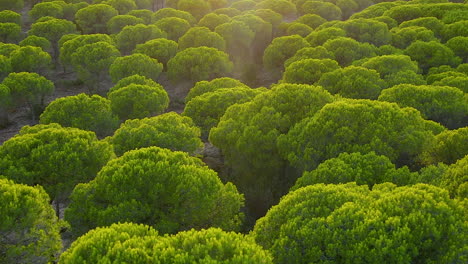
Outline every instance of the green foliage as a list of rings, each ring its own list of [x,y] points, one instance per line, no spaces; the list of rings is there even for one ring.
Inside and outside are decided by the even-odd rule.
[[[289,24],[287,29],[286,31],[287,35],[298,35],[302,37],[306,37],[314,30],[309,26],[301,23],[295,22]]]
[[[314,29],[318,27],[322,24],[326,22],[327,20],[318,15],[314,14],[306,14],[302,16],[301,16],[296,20],[297,22],[305,24]]]
[[[127,54],[131,52],[138,44],[142,44],[150,40],[160,38],[164,38],[168,35],[155,25],[148,25],[138,24],[133,26],[130,25],[123,28],[122,31],[115,36],[115,41],[119,49],[123,54]]]
[[[2,128],[8,125],[9,124],[8,111],[8,110],[12,103],[12,100],[10,90],[6,85],[2,84],[0,84],[0,128]]]
[[[155,22],[154,25],[161,29],[162,30],[167,33],[167,38],[174,41],[178,41],[178,39],[182,36],[191,28],[190,23],[186,20],[181,18],[173,17],[166,17],[168,18],[163,18]]]
[[[107,33],[107,24],[110,19],[118,14],[117,10],[111,6],[106,4],[94,4],[83,8],[77,11],[75,15],[75,21],[78,26],[84,34],[103,33]]]
[[[42,17],[46,17],[47,16],[61,19],[62,18],[64,17],[64,11],[63,9],[66,4],[62,1],[52,1],[48,2],[43,2],[35,4],[28,13],[29,16],[35,21]]]
[[[338,157],[327,160],[322,163],[314,170],[306,172],[298,179],[295,185],[291,190],[296,190],[303,187],[320,183],[329,184],[336,184],[354,182],[359,185],[367,185],[371,188],[376,184],[387,182],[391,182],[401,186],[406,185],[412,182],[412,178],[414,177],[407,167],[396,169],[394,164],[385,156],[376,154],[372,152],[366,154],[356,153],[350,153],[343,152]]]
[[[239,80],[227,77],[223,77],[221,78],[217,78],[210,81],[200,81],[195,84],[190,90],[188,94],[185,99],[186,104],[187,103],[194,98],[208,92],[213,92],[219,89],[228,88],[237,88],[235,87],[249,88],[248,86],[239,81]]]
[[[253,9],[256,5],[258,3],[253,0],[240,0],[233,2],[230,6],[231,8],[235,8],[243,12],[243,11],[247,11]]]
[[[329,59],[304,59],[292,63],[286,67],[283,77],[282,82],[289,83],[309,84],[313,84],[317,82],[324,73],[330,72],[336,70],[340,68],[337,62],[333,60]]]
[[[392,103],[366,100],[358,100],[348,99],[334,102],[323,107],[316,115],[304,119],[292,128],[287,135],[282,135],[278,140],[278,147],[283,157],[287,158],[293,166],[306,170],[314,169],[323,161],[337,156],[343,152],[357,152],[366,153],[374,150],[379,155],[385,155],[394,163],[400,166],[404,165],[415,166],[416,157],[421,153],[425,145],[433,140],[435,132],[440,133],[445,128],[432,122],[424,120],[418,111],[412,108],[401,108]]]
[[[77,33],[76,25],[72,22],[64,19],[52,19],[42,22],[37,22],[31,25],[31,29],[28,32],[29,35],[33,35],[46,38],[51,42],[53,50],[53,57],[54,59],[58,58],[59,54],[59,49],[58,42],[64,35]]]
[[[459,198],[460,199],[464,199],[468,198],[468,154],[466,156],[460,159],[454,164],[449,167],[442,176],[440,182],[439,186],[448,190],[451,197]]]
[[[4,80],[2,79],[8,75],[8,74],[12,72],[11,60],[7,57],[3,55],[0,55],[0,80]]]
[[[448,130],[441,133],[437,135],[431,145],[422,153],[421,157],[423,164],[436,164],[440,162],[447,164],[452,164],[459,160],[468,155],[468,146],[462,142],[468,142],[468,127],[465,127],[454,130]]]
[[[114,86],[110,88],[109,93],[115,91],[119,89],[127,86],[131,84],[147,85],[152,86],[157,86],[159,87],[160,85],[154,81],[143,76],[136,74],[134,75],[123,78],[117,82]]]
[[[15,23],[0,23],[0,42],[11,43],[17,43],[18,41],[21,37],[21,26]]]
[[[73,127],[85,130],[89,130],[94,132],[101,137],[107,136],[112,134],[118,126],[118,119],[111,111],[110,101],[105,98],[95,95],[89,96],[82,93],[75,96],[69,96],[56,99],[49,104],[41,115],[39,120],[41,124],[57,123],[64,127]]]
[[[203,164],[199,159],[192,157],[183,152],[173,152],[169,150],[156,147],[151,147],[127,152],[121,157],[110,161],[98,174],[95,179],[85,184],[78,184],[71,195],[71,204],[65,212],[65,218],[71,225],[74,236],[80,235],[93,228],[119,222],[129,221],[150,225],[163,234],[194,228],[221,227],[225,230],[234,230],[238,228],[242,215],[239,210],[243,204],[243,196],[237,192],[236,188],[232,183],[223,184],[216,173]]]
[[[330,185],[317,184],[298,189],[284,197],[278,205],[271,208],[265,217],[257,221],[253,234],[257,242],[272,253],[276,263],[428,263],[462,263],[465,259],[467,236],[466,211],[460,202],[450,199],[447,191],[430,185],[420,184],[412,186],[397,187],[390,183],[375,185],[371,191],[365,186],[358,186],[354,184]]]
[[[72,57],[75,52],[80,48],[88,44],[100,42],[106,42],[114,46],[114,42],[110,36],[105,34],[92,34],[88,35],[65,35],[58,41],[63,43],[60,46],[60,53],[59,58],[63,66],[67,66],[72,65]]]
[[[323,45],[329,52],[333,53],[336,61],[343,67],[351,65],[353,61],[361,59],[368,57],[372,57],[376,55],[376,47],[368,43],[361,43],[351,38],[345,37],[338,37],[326,41]]]
[[[143,20],[143,24],[150,24],[152,21],[153,12],[149,11],[151,10],[143,9],[136,9],[138,10],[133,10],[126,14],[142,19]]]
[[[178,46],[177,42],[163,38],[159,38],[150,40],[142,44],[138,44],[132,53],[139,53],[144,54],[162,63],[165,68],[168,62],[171,58],[175,56],[178,50]]]
[[[2,10],[4,11],[0,11],[0,23],[14,23],[20,25],[21,25],[21,15],[18,13],[11,10]]]
[[[423,17],[415,19],[406,21],[405,21],[399,25],[399,28],[402,29],[408,27],[414,27],[412,26],[420,27],[424,27],[432,31],[436,37],[440,37],[440,36],[442,32],[445,27],[444,23],[435,17]]]
[[[463,20],[450,24],[446,25],[442,32],[442,34],[443,40],[447,41],[448,40],[454,37],[460,36],[467,37],[468,37],[468,22],[467,20]]]
[[[294,35],[292,36],[287,36],[275,38],[269,46],[265,50],[263,58],[263,62],[265,67],[271,69],[279,68],[283,68],[284,62],[295,54],[299,50],[306,47],[310,46],[308,42],[303,38],[298,35]]]
[[[17,135],[4,142],[0,149],[0,171],[8,178],[20,183],[31,185],[41,184],[53,200],[62,201],[67,197],[77,183],[86,182],[94,178],[96,174],[101,168],[113,155],[111,146],[104,142],[99,142],[94,133],[74,128],[64,128],[57,124],[24,126]]]
[[[229,59],[227,54],[214,48],[206,47],[198,47],[194,48],[188,48],[177,53],[168,63],[168,76],[172,81],[189,80],[193,82],[219,77],[227,74],[232,71],[233,65]]]
[[[95,263],[101,263],[111,259],[115,262],[124,263],[134,263],[145,260],[150,261],[148,255],[152,251],[144,247],[145,243],[153,243],[159,239],[158,232],[151,227],[143,224],[125,223],[113,224],[107,227],[99,227],[92,230],[75,240],[70,247],[61,255],[58,263],[63,264],[80,262]]]
[[[10,57],[11,53],[16,50],[19,49],[20,46],[19,46],[15,44],[8,43],[4,43],[0,42],[0,55],[7,56],[5,57]]]
[[[299,61],[305,59],[334,59],[334,54],[330,52],[323,47],[321,46],[317,46],[319,47],[306,47],[301,49],[296,52],[294,56],[286,60],[284,64],[286,68],[291,64],[294,62]]]
[[[24,1],[22,0],[0,0],[0,10],[10,10],[17,11],[17,12],[21,11],[24,6]]]
[[[212,92],[204,93],[188,101],[184,109],[182,115],[190,117],[201,130],[203,138],[207,138],[211,128],[217,125],[221,117],[225,112],[228,107],[234,104],[241,104],[249,101],[264,90],[239,87],[218,89]]]
[[[167,93],[160,84],[155,83],[154,85],[149,85],[131,84],[121,88],[110,91],[108,97],[111,103],[111,110],[118,116],[120,120],[124,120],[138,118],[142,118],[155,115],[163,112],[169,106],[169,98]]]
[[[197,20],[201,19],[204,15],[205,15],[211,12],[211,7],[210,3],[204,0],[178,0],[177,7],[178,11],[179,10],[185,11],[193,15],[193,17]]]
[[[328,28],[320,29],[314,31],[305,38],[310,44],[313,47],[322,45],[329,40],[341,37],[345,37],[346,33],[343,29],[334,27],[330,27]]]
[[[51,57],[48,53],[44,51],[39,47],[28,46],[24,46],[17,49],[12,52],[10,56],[11,62],[12,67],[14,72],[35,72],[45,74],[50,67],[51,61]]]
[[[385,55],[373,57],[364,62],[361,67],[363,67],[375,70],[379,73],[382,79],[387,80],[391,80],[391,76],[400,72],[411,71],[415,73],[418,72],[418,64],[414,61],[412,61],[410,57],[405,55]]]
[[[178,42],[179,44],[179,49],[182,50],[192,47],[198,47],[202,46],[211,47],[215,48],[223,52],[226,48],[226,44],[224,39],[217,32],[213,32],[209,29],[205,27],[193,27],[188,30],[184,35],[180,37]]]
[[[343,28],[346,32],[347,36],[352,38],[360,42],[366,42],[378,46],[389,44],[392,37],[387,25],[385,23],[371,19],[352,19],[354,20],[349,20],[343,23]]]
[[[252,263],[266,264],[273,263],[269,253],[256,244],[251,237],[231,232],[225,232],[217,228],[184,231],[172,236],[159,236],[153,228],[143,225],[125,223],[123,224],[114,224],[109,227],[97,228],[80,237],[62,256],[59,263],[74,263],[78,260],[90,263],[99,263],[111,259],[116,262],[135,263],[201,263],[209,262],[214,264],[219,263],[231,264]]]
[[[374,70],[361,67],[349,66],[349,67],[337,69],[331,72],[324,72],[317,83],[319,85],[333,94],[338,94],[344,97],[356,99],[376,99],[382,90],[387,87],[386,83],[380,77],[379,73]]]
[[[144,54],[137,53],[131,55],[117,58],[113,61],[109,68],[111,78],[114,83],[118,82],[121,79],[133,75],[137,74],[156,81],[162,71],[163,65],[156,60]]]
[[[233,17],[241,14],[242,12],[237,9],[233,8],[219,8],[221,9],[216,9],[211,13],[214,13],[220,15],[227,15],[229,17]]]
[[[193,15],[188,12],[182,10],[178,10],[173,8],[163,8],[153,13],[152,21],[153,23],[158,21],[164,18],[174,17],[183,19],[189,22],[191,25],[196,23],[196,20],[193,16]]]
[[[219,25],[215,28],[215,32],[224,38],[226,43],[227,49],[233,58],[238,57],[241,59],[243,59],[248,56],[246,54],[254,39],[255,33],[245,22],[236,20],[232,20],[232,21]]]
[[[130,15],[117,15],[113,17],[107,22],[107,31],[111,34],[116,34],[120,32],[124,27],[130,25],[143,24],[144,22],[142,18],[140,18]]]
[[[276,146],[278,136],[287,133],[294,124],[318,111],[322,106],[333,101],[333,97],[320,87],[295,84],[280,84],[267,91],[259,94],[252,101],[242,104],[236,104],[229,107],[216,127],[211,129],[209,137],[210,142],[222,150],[226,164],[230,166],[233,174],[229,176],[232,180],[246,196],[250,213],[255,217],[260,216],[285,193],[295,180],[295,176],[285,174],[285,162],[280,155]]]
[[[341,20],[342,16],[342,12],[340,8],[334,4],[330,2],[314,1],[307,1],[303,3],[300,10],[299,10],[301,14],[314,14],[318,15],[327,20]]]
[[[36,73],[24,72],[20,72],[18,73],[11,73],[3,80],[2,84],[8,87],[10,90],[13,100],[15,100],[17,105],[22,103],[26,104],[29,108],[33,120],[35,120],[36,116],[40,113],[45,105],[44,104],[45,96],[52,94],[55,88],[53,82],[40,75]]]
[[[409,26],[411,27],[397,28],[392,29],[392,45],[398,48],[403,49],[407,48],[412,43],[418,40],[421,41],[427,42],[436,40],[433,31],[430,30],[424,27],[414,26]]]
[[[252,14],[259,17],[265,21],[271,24],[273,29],[276,29],[282,21],[283,20],[283,16],[281,14],[274,11],[270,9],[257,9],[251,11]]]
[[[420,111],[423,117],[440,123],[447,127],[452,129],[467,126],[468,124],[468,97],[466,97],[464,92],[457,88],[445,86],[437,86],[425,85],[419,86],[408,84],[400,84],[388,89],[385,89],[379,97],[380,101],[396,102],[401,107],[412,107]]]
[[[434,41],[427,42],[419,41],[415,41],[409,46],[405,50],[405,54],[411,57],[411,59],[418,62],[420,68],[426,73],[429,68],[444,65],[454,66],[454,67],[461,63],[461,59],[455,56],[454,52],[446,46],[438,42]]]
[[[34,35],[31,35],[27,37],[20,42],[19,43],[20,46],[29,46],[40,47],[43,51],[47,51],[51,50],[51,42],[47,39],[43,37],[39,37]]]
[[[258,3],[255,8],[258,9],[270,9],[286,17],[289,16],[294,16],[296,13],[296,7],[291,1],[283,0],[264,0],[262,1],[258,1]]]
[[[422,17],[424,17],[423,11],[421,10],[420,6],[416,5],[412,5],[403,4],[392,7],[383,13],[384,16],[388,16],[394,19],[400,24],[405,21],[407,21],[415,19]]]
[[[49,197],[40,186],[32,187],[16,184],[12,181],[0,178],[0,220],[0,262],[5,263],[48,263],[54,260],[60,252],[62,246],[59,232],[62,225],[56,217],[53,209],[49,204]]]
[[[468,62],[468,36],[459,36],[449,39],[445,45],[451,49],[455,54],[457,56],[458,56],[463,59],[464,57],[464,62]]]
[[[72,55],[72,64],[77,73],[79,79],[84,81],[90,91],[99,91],[99,84],[103,78],[107,77],[109,72],[109,68],[116,58],[120,56],[120,53],[115,46],[104,41],[100,41],[79,47]]]
[[[104,2],[102,2],[113,7],[117,10],[120,15],[124,15],[133,10],[137,8],[136,1],[132,0],[108,0]]]
[[[206,27],[213,31],[214,31],[217,26],[222,24],[227,23],[231,20],[229,16],[222,14],[209,13],[199,20],[198,25],[200,27]]]
[[[463,91],[463,92],[468,93],[468,76],[449,76],[447,77],[442,79],[438,81],[433,82],[433,85],[438,86],[449,86],[458,88]]]
[[[200,129],[194,125],[193,121],[188,117],[180,115],[174,112],[171,112],[148,118],[127,120],[114,134],[110,141],[114,147],[115,153],[119,156],[130,150],[154,146],[165,148],[175,151],[182,151],[192,153],[203,147],[200,137]]]

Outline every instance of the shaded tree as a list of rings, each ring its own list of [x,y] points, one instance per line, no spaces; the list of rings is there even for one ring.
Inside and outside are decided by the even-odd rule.
[[[170,8],[166,7],[158,10],[154,13],[152,17],[152,21],[153,23],[165,18],[175,17],[183,19],[187,21],[192,25],[196,23],[196,19],[193,16],[193,15],[186,11],[174,9],[175,8]]]
[[[227,54],[214,48],[204,47],[197,47],[195,48],[188,48],[177,53],[168,63],[168,76],[172,81],[187,80],[194,82],[207,79],[215,78],[230,73],[233,67],[232,63],[229,59]]]
[[[202,0],[178,0],[177,7],[178,11],[179,10],[185,11],[193,15],[197,21],[198,20],[202,18],[202,17],[211,11],[211,5],[208,1]]]
[[[61,250],[60,229],[63,225],[55,215],[53,210],[49,203],[49,198],[46,192],[39,186],[31,187],[20,184],[16,184],[12,181],[0,178],[0,213],[2,216],[0,220],[0,261],[3,263],[48,263],[54,260]]]
[[[336,61],[342,66],[349,66],[353,61],[361,59],[368,57],[372,57],[376,55],[376,47],[368,43],[361,43],[351,38],[343,37],[340,37],[328,40],[322,45],[330,52],[333,53]]]
[[[320,87],[295,84],[280,84],[265,92],[259,94],[252,101],[242,104],[234,104],[227,109],[217,126],[211,129],[209,137],[210,142],[221,149],[226,163],[232,171],[226,176],[227,180],[232,180],[246,196],[249,216],[253,220],[264,214],[269,207],[278,201],[279,197],[286,193],[288,189],[296,179],[296,175],[288,170],[285,162],[279,154],[277,147],[277,138],[282,134],[286,134],[293,125],[307,116],[312,115],[326,104],[333,101],[333,97]]]
[[[16,43],[20,40],[21,36],[21,26],[15,23],[0,23],[0,41],[6,43]]]
[[[461,200],[468,198],[468,154],[466,156],[460,159],[454,164],[449,167],[442,176],[440,180],[440,184],[439,186],[448,190],[451,197],[457,198]]]
[[[296,7],[292,2],[285,0],[262,0],[264,1],[259,1],[255,8],[258,9],[270,9],[284,16],[294,16],[296,13]]]
[[[144,54],[154,59],[163,64],[164,68],[167,68],[167,63],[171,58],[175,56],[178,50],[178,43],[174,41],[163,38],[159,38],[150,40],[142,44],[138,44],[132,53],[139,53]]]
[[[5,127],[9,124],[8,112],[10,105],[11,107],[12,100],[10,90],[7,85],[1,84],[0,85],[0,128],[4,128]]]
[[[103,41],[100,41],[95,43],[85,45],[78,48],[72,55],[72,64],[76,71],[79,78],[87,85],[90,92],[95,91],[99,91],[101,81],[108,76],[109,68],[114,61],[120,54],[120,53],[115,46]]]
[[[48,52],[52,52],[52,46],[51,42],[47,39],[43,37],[39,37],[34,35],[31,35],[19,42],[20,47],[21,46],[32,46],[41,48],[44,51]]]
[[[106,4],[94,4],[83,8],[77,11],[75,15],[75,21],[83,33],[87,34],[98,33],[107,33],[107,24],[110,19],[118,14],[117,10],[111,6]]]
[[[377,99],[382,89],[387,88],[386,82],[381,79],[379,73],[374,70],[361,67],[349,66],[349,67],[337,69],[331,72],[325,72],[320,78],[317,84],[321,86],[333,94],[338,94],[344,97],[358,99]]]
[[[11,73],[3,80],[2,84],[8,87],[10,91],[12,97],[16,105],[25,104],[28,106],[31,116],[32,120],[35,121],[36,117],[40,114],[45,106],[45,96],[52,94],[55,88],[53,82],[40,75],[36,73],[24,72],[20,72],[18,73]]]
[[[2,10],[4,11],[0,11],[0,23],[14,23],[20,25],[22,24],[21,17],[22,16],[18,13],[14,11],[10,10]]]
[[[37,22],[31,25],[31,29],[28,32],[29,35],[33,35],[46,38],[51,42],[52,46],[52,57],[55,63],[59,62],[58,61],[59,51],[59,46],[58,42],[64,35],[77,33],[76,25],[72,22],[64,19],[53,19],[42,22]]]

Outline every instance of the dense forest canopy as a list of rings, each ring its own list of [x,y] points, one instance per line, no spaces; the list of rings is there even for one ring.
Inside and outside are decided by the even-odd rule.
[[[0,263],[351,263],[468,263],[468,0],[419,0],[403,1],[361,0],[0,0]]]

